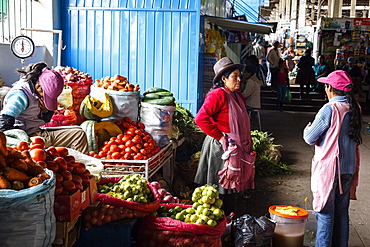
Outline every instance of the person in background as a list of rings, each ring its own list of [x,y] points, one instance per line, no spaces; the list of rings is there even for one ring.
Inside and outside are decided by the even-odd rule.
[[[277,96],[276,109],[283,111],[283,105],[285,98],[286,93],[289,87],[289,83],[288,70],[285,66],[283,59],[280,59],[278,69],[273,73],[275,73],[274,77],[276,78],[276,86]]]
[[[88,154],[88,143],[86,133],[81,129],[65,129],[49,130],[39,128],[50,121],[58,105],[57,98],[62,92],[64,85],[63,79],[59,73],[48,68],[46,63],[40,61],[39,63],[31,64],[24,69],[17,69],[17,72],[23,76],[18,82],[14,83],[12,87],[5,97],[4,104],[0,117],[0,131],[4,131],[17,128],[24,130],[30,136],[40,136],[44,138],[46,143],[46,147],[52,146],[61,147],[68,147],[80,151],[81,153]]]
[[[325,89],[329,102],[320,109],[312,123],[308,123],[304,130],[303,137],[305,142],[310,145],[315,145],[315,152],[312,162],[311,187],[313,194],[313,208],[316,212],[317,225],[316,242],[315,247],[348,246],[349,232],[349,214],[348,212],[350,200],[356,198],[355,192],[358,181],[359,161],[360,156],[358,147],[362,142],[361,132],[362,130],[362,119],[361,110],[351,91],[353,85],[350,76],[345,71],[337,70],[331,73],[326,77],[322,77],[317,80],[325,84]]]
[[[309,99],[310,84],[311,85],[313,85],[315,81],[315,74],[313,69],[314,63],[315,65],[315,60],[311,55],[311,49],[307,49],[304,54],[300,59],[297,66],[298,66],[298,71],[296,79],[296,83],[301,85],[300,86],[300,98],[302,99],[304,98]],[[304,89],[306,92],[306,96],[304,96]]]
[[[290,45],[288,48],[282,55],[285,62],[285,66],[288,70],[289,71],[293,71],[294,67],[295,67],[295,63],[294,63],[293,59],[296,55],[294,51],[294,49],[293,45]]]
[[[248,112],[253,109],[257,109],[261,108],[260,97],[261,87],[264,83],[262,81],[258,79],[254,72],[254,67],[249,65],[250,66],[246,66],[246,67],[243,74],[243,81],[247,82],[246,83],[246,86],[242,93],[246,101],[247,109]]]
[[[281,57],[281,54],[279,49],[279,45],[280,45],[279,41],[274,41],[273,46],[273,48],[269,50],[267,54],[266,59],[268,63],[268,67],[270,76],[267,77],[270,78],[266,80],[269,81],[270,80],[272,89],[275,90],[276,85],[274,83],[276,82],[275,78],[273,78],[274,73],[275,75],[274,71],[278,69],[278,64]]]
[[[215,74],[213,81],[213,86],[206,96],[203,104],[195,117],[195,122],[207,135],[203,143],[198,167],[194,182],[201,185],[208,184],[213,184],[218,185],[218,190],[223,201],[225,214],[228,215],[235,210],[237,199],[236,189],[226,189],[220,185],[222,177],[218,174],[224,167],[225,162],[221,157],[227,149],[230,137],[242,151],[238,155],[252,152],[252,139],[250,133],[250,122],[246,107],[244,96],[239,92],[241,81],[241,72],[244,66],[240,64],[234,64],[230,58],[224,57],[217,62],[213,67]],[[254,171],[252,166],[248,166],[248,175],[236,176],[235,179],[240,178],[243,184],[250,188],[254,187]],[[240,165],[244,157],[234,156],[237,157]],[[232,165],[238,167],[238,163]]]
[[[352,80],[353,84],[353,93],[355,94],[356,98],[358,98],[362,96],[362,83],[363,77],[361,69],[356,65],[355,60],[353,57],[349,57],[347,60],[347,64],[342,67],[342,70],[346,71],[350,76]]]
[[[245,59],[245,65],[248,66],[252,66],[255,68],[255,72],[254,72],[258,79],[263,82],[263,85],[266,85],[266,78],[264,69],[262,65],[260,64],[259,63],[258,59],[255,55],[251,55]],[[245,83],[242,83],[242,90],[240,91],[243,91],[245,87]]]
[[[261,39],[259,39],[253,47],[252,54],[256,56],[259,62],[259,64],[263,65],[262,64],[262,59],[265,55],[266,54],[265,49],[262,43],[263,43]]]
[[[316,83],[314,90],[315,91],[319,92],[323,92],[324,90],[324,84],[318,81],[318,79],[322,77],[326,77],[328,75],[329,69],[328,65],[325,60],[325,58],[323,55],[319,55],[318,57],[318,61],[314,66],[315,77]]]
[[[306,38],[305,37],[305,41],[303,42],[307,43],[305,45],[305,49],[311,49],[312,51],[313,47],[313,43]]]

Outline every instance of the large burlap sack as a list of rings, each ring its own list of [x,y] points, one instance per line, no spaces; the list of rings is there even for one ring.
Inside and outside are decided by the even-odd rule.
[[[45,180],[42,184],[29,188],[18,191],[6,189],[0,190],[0,246],[15,247],[44,247],[51,246],[55,238],[56,220],[54,214],[54,204],[55,178],[53,172],[49,170],[45,170],[52,178]]]

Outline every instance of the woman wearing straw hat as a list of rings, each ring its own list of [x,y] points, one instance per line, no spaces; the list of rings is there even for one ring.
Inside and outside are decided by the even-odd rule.
[[[329,102],[322,107],[317,114],[312,124],[308,124],[304,131],[304,138],[305,142],[311,145],[315,145],[315,154],[312,160],[311,189],[313,193],[313,208],[316,212],[317,224],[316,247],[328,247],[333,246],[344,247],[348,246],[349,230],[349,216],[348,212],[350,200],[356,198],[355,192],[358,181],[359,159],[360,156],[358,146],[362,141],[361,135],[362,125],[362,121],[361,110],[353,95],[352,90],[353,85],[349,74],[342,70],[338,70],[331,73],[326,77],[319,78],[318,81],[325,84],[325,91],[328,98]]]
[[[236,192],[244,189],[254,188],[254,166],[255,156],[249,155],[252,151],[252,141],[250,133],[250,124],[243,95],[239,92],[241,84],[241,72],[244,67],[240,64],[235,64],[228,57],[224,57],[217,62],[213,67],[215,74],[213,81],[213,86],[210,91],[206,96],[203,104],[195,118],[195,122],[207,135],[203,143],[199,165],[194,182],[201,185],[206,184],[214,184],[218,185],[218,190],[224,202],[224,209],[226,214],[235,211],[236,201],[237,197]],[[233,145],[233,150],[227,148]]]

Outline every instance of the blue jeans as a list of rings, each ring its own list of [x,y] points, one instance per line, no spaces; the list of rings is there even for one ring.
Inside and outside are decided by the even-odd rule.
[[[283,103],[284,101],[287,90],[287,85],[278,85],[276,86],[277,96],[277,100],[279,103]]]
[[[353,174],[342,174],[341,177],[342,184],[343,194],[339,194],[339,188],[338,179],[336,178],[334,182],[334,187],[325,206],[321,211],[316,213],[317,225],[316,243],[315,247],[348,247],[349,231],[349,214],[348,212],[350,200],[350,189],[352,185],[354,177]]]

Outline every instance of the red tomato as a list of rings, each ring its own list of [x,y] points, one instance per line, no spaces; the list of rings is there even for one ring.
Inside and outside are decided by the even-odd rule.
[[[149,143],[145,142],[143,145],[144,148],[148,148],[149,147]]]
[[[21,151],[28,150],[29,148],[29,146],[27,142],[23,141],[19,142],[16,146],[17,150]]]
[[[81,182],[77,180],[72,180],[72,181],[75,185],[77,190],[82,191],[83,191],[83,187],[82,182]]]
[[[143,158],[142,154],[140,153],[138,153],[138,154],[134,156],[134,160],[142,160]]]
[[[132,140],[128,140],[125,144],[126,147],[132,147],[134,144]]]
[[[111,157],[113,158],[111,159],[120,159],[121,155],[120,152],[116,152],[112,153]]]
[[[110,141],[116,141],[117,139],[117,137],[112,137],[111,136]]]
[[[42,149],[34,149],[30,150],[30,155],[33,160],[37,162],[38,161],[45,161],[46,159],[46,152]]]
[[[75,157],[72,155],[68,155],[64,157],[65,161],[73,164],[74,162],[75,164]]]
[[[61,183],[64,179],[64,178],[61,174],[57,173],[55,174],[56,180],[56,181]]]
[[[115,141],[109,140],[107,145],[110,146],[111,145],[115,145]]]
[[[29,147],[30,150],[35,149],[44,149],[45,147],[45,145],[39,144],[31,144]]]
[[[140,149],[140,153],[143,155],[146,155],[147,153],[148,152],[144,149]]]
[[[61,186],[61,182],[56,182],[55,185],[55,196],[60,195],[62,193],[63,189],[62,184]]]
[[[71,171],[75,174],[83,174],[81,173],[85,172],[86,168],[85,164],[81,162],[76,162],[72,165],[74,165],[73,171]]]
[[[57,151],[55,147],[53,146],[48,147],[45,151],[46,153],[50,155],[53,159],[57,156]]]
[[[72,174],[72,180],[76,180],[82,183],[83,180],[82,180],[81,176],[80,176],[76,174]]]
[[[133,139],[132,140],[133,143],[141,143],[142,142],[142,138],[138,135],[135,135]]]
[[[132,146],[131,149],[134,153],[138,153],[139,151],[137,147],[136,146]]]
[[[145,125],[141,122],[138,122],[137,125],[140,129],[145,129]]]
[[[124,122],[122,126],[124,129],[128,129],[130,126],[130,124],[126,122]]]
[[[122,145],[118,145],[118,148],[121,150],[123,150],[127,147],[125,145],[121,144]]]
[[[99,159],[100,158],[98,154],[95,154],[91,157]]]
[[[46,161],[47,167],[50,171],[51,170],[55,173],[57,172],[59,168],[57,163],[54,161]]]
[[[57,172],[67,180],[71,181],[72,180],[72,176],[71,172],[67,171],[69,170],[63,170],[65,171]]]
[[[103,151],[100,151],[98,154],[99,157],[101,158],[106,157],[107,153]]]
[[[124,117],[123,121],[128,122],[126,123],[131,123],[132,122],[131,118],[127,117]]]
[[[124,135],[122,134],[118,134],[117,137],[117,139],[123,140],[122,139]]]
[[[127,135],[124,135],[122,139],[123,142],[128,142],[126,141],[131,140],[131,136]]]
[[[107,145],[108,143],[108,141],[104,141],[103,144],[103,145]]]
[[[112,152],[118,152],[119,151],[119,147],[116,145],[111,145],[109,150]]]
[[[85,185],[89,183],[90,179],[86,174],[79,174],[83,181],[82,184]]]
[[[31,145],[34,144],[40,144],[42,149],[44,149],[46,144],[45,143],[44,139],[40,137],[37,136],[37,137],[32,138],[32,142]]]
[[[74,171],[73,170],[73,163],[67,162],[67,170],[70,172]]]
[[[134,136],[135,134],[135,130],[134,130],[130,128],[126,131],[126,134],[130,136]]]
[[[131,153],[132,151],[131,147],[126,147],[125,150],[126,153]]]
[[[73,182],[68,180],[64,180],[62,183],[63,190],[70,193],[76,191],[76,187],[74,183]]]
[[[142,134],[142,130],[141,129],[137,129],[134,131],[136,135],[141,135]]]
[[[67,164],[66,160],[62,157],[57,157],[53,160],[58,164],[58,171],[60,172],[66,170],[67,170]]]
[[[139,143],[135,145],[138,149],[142,149],[143,147],[141,143]]]
[[[105,145],[105,147],[104,145],[101,151],[106,152],[108,152],[110,150],[110,146],[109,145]]]
[[[119,145],[120,144],[124,143],[122,139],[118,139],[118,137],[115,141],[115,144]]]
[[[123,157],[126,161],[127,160],[131,159],[131,157],[130,153],[125,153]]]
[[[57,155],[60,157],[64,157],[68,155],[68,149],[64,147],[55,147],[57,152]]]

